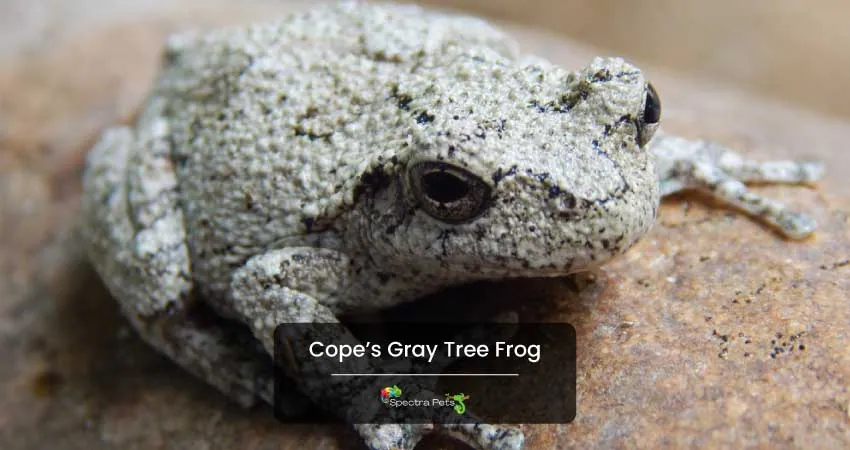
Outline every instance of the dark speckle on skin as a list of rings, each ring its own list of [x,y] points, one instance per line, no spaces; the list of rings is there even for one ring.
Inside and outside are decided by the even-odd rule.
[[[419,114],[416,118],[416,122],[421,125],[423,125],[427,124],[431,122],[436,118],[432,115],[427,113],[426,111],[423,111],[419,113]]]
[[[405,110],[409,109],[409,104],[413,101],[411,100],[413,99],[408,96],[403,96],[405,97],[400,97],[398,100],[398,107],[401,109]]]
[[[503,172],[502,168],[498,168],[492,175],[491,177],[494,183],[494,184],[498,184],[504,178],[516,175],[517,171],[517,166],[513,166],[508,170]]]
[[[506,125],[506,121],[505,119],[501,119],[498,121],[498,125],[496,127],[496,131],[500,133],[504,132],[505,130]]]
[[[455,232],[455,230],[451,229],[447,229],[442,231],[438,237],[438,239],[440,242],[442,250],[442,256],[445,257],[448,255],[448,241]]]
[[[308,130],[301,125],[296,125],[294,128],[294,134],[299,137],[303,136],[307,137],[310,141],[314,141],[322,139],[327,141],[334,133],[328,133],[316,134]]]
[[[530,102],[529,106],[532,108],[536,109],[538,113],[543,113],[547,111],[546,107],[541,105],[537,100],[534,100]]]
[[[356,202],[365,192],[375,192],[389,185],[390,178],[386,173],[383,166],[379,165],[364,173],[359,178],[358,183],[354,189],[353,195]]]
[[[388,281],[394,277],[394,275],[390,273],[384,272],[378,272],[376,276],[382,284],[386,284]]]
[[[565,206],[570,209],[574,209],[577,207],[578,203],[576,197],[570,193],[561,191],[560,193],[563,199],[564,203]]]
[[[613,77],[612,76],[611,72],[607,70],[601,70],[595,73],[591,78],[591,82],[604,82],[611,81]]]

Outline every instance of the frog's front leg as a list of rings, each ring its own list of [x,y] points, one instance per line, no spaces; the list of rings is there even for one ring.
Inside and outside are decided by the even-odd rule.
[[[660,182],[661,195],[666,196],[685,189],[698,189],[706,192],[725,203],[737,207],[776,228],[785,236],[794,239],[803,239],[816,230],[816,223],[806,215],[788,210],[782,203],[763,197],[748,190],[744,183],[771,183],[794,184],[809,183],[819,180],[823,175],[824,169],[821,163],[806,161],[781,161],[759,162],[747,159],[727,148],[712,142],[697,140],[690,140],[668,135],[659,135],[650,142],[650,150],[656,155],[656,166]]]
[[[334,311],[337,305],[359,301],[368,302],[367,296],[384,295],[395,295],[400,287],[388,285],[387,280],[343,254],[334,250],[305,247],[294,247],[272,251],[252,258],[234,274],[231,285],[234,310],[241,315],[269,354],[274,354],[275,329],[282,323],[319,323],[340,324]],[[518,449],[522,446],[523,436],[520,430],[483,424],[453,423],[449,417],[438,428],[482,450]],[[435,430],[435,425],[429,424],[364,424],[354,426],[371,449],[412,449],[424,435]],[[351,383],[341,384],[299,385],[315,401],[332,398],[346,410],[333,412],[343,418],[362,412],[363,405],[358,398],[365,389],[353,388]],[[356,358],[346,370],[375,372],[368,361]],[[344,338],[335,335],[333,341],[355,339],[344,327],[340,327],[348,336]],[[376,389],[367,389],[368,401],[373,402]],[[328,392],[339,387],[339,392]]]

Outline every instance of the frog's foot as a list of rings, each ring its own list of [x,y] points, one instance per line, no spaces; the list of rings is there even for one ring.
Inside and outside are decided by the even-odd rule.
[[[824,164],[810,161],[781,161],[759,162],[746,159],[729,149],[707,141],[694,141],[661,134],[653,140],[651,150],[656,154],[662,197],[686,189],[696,189],[707,192],[722,202],[738,208],[776,228],[785,236],[792,239],[802,239],[813,233],[817,227],[815,221],[806,215],[789,210],[784,204],[761,196],[749,190],[744,183],[807,184],[823,178]]]
[[[438,430],[454,437],[468,444],[474,448],[484,450],[519,450],[523,448],[524,440],[524,434],[518,428],[501,426],[478,423],[464,423],[462,424],[455,424],[439,425]]]
[[[214,386],[238,403],[246,407],[255,404],[259,397],[271,402],[274,388],[274,372],[271,360],[247,330],[215,321],[200,320],[192,301],[189,263],[181,214],[172,191],[177,184],[168,170],[164,129],[154,121],[150,127],[141,127],[138,135],[124,126],[106,131],[90,154],[84,180],[83,212],[87,222],[82,230],[87,241],[91,261],[125,315],[143,339],[187,370]],[[298,412],[307,403],[292,392],[292,413]],[[137,172],[157,173],[157,177],[140,177]]]
[[[475,424],[427,425],[394,424],[378,425],[371,425],[367,424],[354,426],[370,450],[412,450],[424,436],[432,432],[444,433],[469,445],[476,450],[521,450],[524,442],[524,436],[520,430],[516,428],[495,426],[486,424]]]
[[[412,425],[404,424],[360,424],[354,426],[355,430],[359,433],[364,442],[370,450],[412,450],[419,442],[423,437],[434,430],[433,425],[427,424],[416,424]]]

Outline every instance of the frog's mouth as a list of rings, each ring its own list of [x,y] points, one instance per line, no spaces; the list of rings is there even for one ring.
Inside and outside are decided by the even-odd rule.
[[[440,262],[446,276],[454,275],[472,281],[511,278],[559,277],[591,269],[607,262],[621,253],[601,250],[603,246],[589,241],[583,245],[568,245],[558,248],[548,248],[531,240],[523,242],[507,241],[502,243],[503,250],[493,250],[492,244],[482,244],[478,249],[458,245],[455,251],[448,254]]]

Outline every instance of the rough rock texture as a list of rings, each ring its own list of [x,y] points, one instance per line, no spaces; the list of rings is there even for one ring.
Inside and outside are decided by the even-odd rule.
[[[843,448],[850,446],[850,352],[846,347],[850,332],[850,189],[844,172],[850,165],[850,125],[717,87],[695,84],[647,68],[664,101],[665,126],[669,131],[719,140],[759,158],[812,157],[827,161],[828,177],[817,189],[769,186],[758,189],[811,214],[822,226],[816,238],[790,243],[732,211],[710,209],[697,197],[681,197],[665,202],[657,228],[625,256],[592,276],[486,285],[444,296],[441,306],[468,295],[480,298],[476,302],[519,308],[525,319],[567,320],[578,329],[579,404],[577,420],[570,425],[524,426],[530,448],[798,447]],[[77,16],[46,8],[68,25],[3,44],[0,84],[0,358],[0,449],[136,448],[360,448],[355,433],[344,427],[282,425],[274,420],[269,407],[244,412],[149,349],[134,336],[83,257],[74,231],[82,159],[98,129],[131,117],[156,69],[158,46],[165,33],[189,25],[241,22],[293,7],[256,0],[236,7],[218,3],[184,1],[177,7],[157,6]],[[573,68],[586,62],[592,52],[577,45],[526,30],[516,30],[526,49]],[[431,439],[419,448],[458,448],[448,440]],[[410,308],[430,309],[425,302]]]

